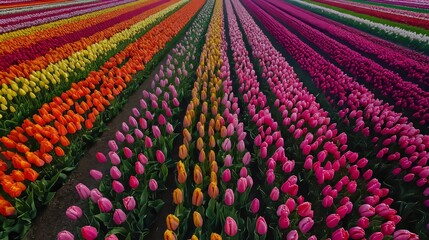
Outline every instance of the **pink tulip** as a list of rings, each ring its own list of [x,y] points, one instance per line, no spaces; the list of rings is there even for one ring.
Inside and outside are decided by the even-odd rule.
[[[135,162],[135,168],[136,174],[140,175],[144,174],[145,168],[144,170],[144,165],[140,162]]]
[[[230,150],[231,150],[231,142],[229,138],[226,138],[222,144],[222,149],[226,152]]]
[[[80,207],[76,206],[70,206],[66,211],[66,215],[69,219],[74,220],[75,220],[79,219],[82,215],[82,211]]]
[[[365,232],[363,228],[359,227],[354,227],[350,229],[349,230],[350,238],[355,239],[361,239],[365,237]]]
[[[158,124],[161,126],[165,125],[167,122],[167,121],[164,116],[163,114],[160,114],[158,118]]]
[[[104,239],[106,240],[119,240],[117,236],[114,234],[113,234],[109,235],[109,236]]]
[[[116,166],[112,166],[110,170],[110,174],[112,178],[116,180],[120,178],[122,176],[121,172]]]
[[[91,200],[95,203],[97,203],[100,198],[103,197],[102,193],[96,188],[92,189],[90,192],[90,196]]]
[[[232,189],[226,189],[224,199],[225,204],[228,206],[232,206],[234,203],[234,191],[233,193]]]
[[[108,199],[104,197],[101,197],[98,201],[98,205],[101,212],[109,212],[112,208],[113,207],[111,201]]]
[[[298,204],[297,210],[298,214],[302,217],[310,216],[312,211],[311,208],[311,203],[309,202],[305,202],[303,203],[299,205]]]
[[[266,174],[267,176],[267,183],[270,185],[274,182],[275,178],[274,170],[273,169],[269,169]]]
[[[127,143],[131,145],[132,144],[133,144],[135,140],[133,136],[130,134],[126,134],[126,139]],[[128,156],[127,158],[129,158]]]
[[[240,193],[244,193],[246,191],[247,187],[247,182],[246,178],[241,177],[238,179],[237,186],[237,191]]]
[[[118,151],[119,147],[118,149],[118,145],[117,145],[115,140],[109,140],[108,142],[108,146],[110,150],[111,151],[115,152]]]
[[[152,125],[152,132],[155,138],[159,138],[161,136],[161,132],[158,126],[154,125],[153,127]]]
[[[113,180],[112,185],[113,190],[117,193],[122,193],[124,191],[124,187],[122,183],[116,180]]]
[[[337,229],[332,235],[332,240],[347,240],[349,237],[349,233],[343,228],[339,228],[341,229]]]
[[[286,205],[289,209],[290,213],[291,212],[295,209],[295,204],[296,206],[295,200],[292,198],[288,198],[285,204],[286,204]]]
[[[381,231],[383,234],[384,235],[390,235],[394,232],[396,227],[395,223],[391,221],[388,221],[384,223],[381,226]]]
[[[369,225],[369,219],[366,217],[362,217],[358,219],[357,224],[360,227],[364,229],[366,229]]]
[[[125,140],[125,135],[121,132],[120,131],[116,131],[115,135],[116,139],[120,142],[124,142]],[[129,129],[126,131],[125,131],[126,133]]]
[[[124,147],[123,151],[126,159],[130,159],[133,155],[133,153],[131,149],[127,147]]]
[[[231,174],[230,169],[227,169],[223,171],[222,176],[222,181],[225,183],[229,182],[231,179]]]
[[[167,123],[166,127],[166,131],[168,134],[172,134],[174,132],[174,128],[172,124],[168,123]]]
[[[299,230],[300,228],[301,232],[305,234],[306,233],[312,228],[314,224],[314,220],[313,219],[309,217],[306,217],[304,218],[300,221],[298,225],[299,225]]]
[[[124,198],[123,199],[123,204],[125,208],[129,211],[135,210],[134,209],[136,205],[136,202],[133,196],[129,196]]]
[[[157,150],[156,153],[156,158],[158,162],[162,164],[163,163],[165,162],[165,158],[164,154],[161,150]]]
[[[74,235],[68,231],[64,230],[62,231],[57,234],[57,240],[74,240]]]
[[[85,226],[81,228],[81,232],[82,236],[85,240],[93,240],[97,238],[98,234],[98,232],[96,228],[91,226]]]
[[[281,216],[279,219],[278,224],[280,228],[281,229],[285,229],[289,228],[290,224],[290,220],[288,216]]]
[[[259,235],[265,235],[267,233],[268,229],[267,223],[266,223],[265,219],[261,216],[257,219],[256,226],[256,230]]]
[[[133,189],[136,189],[139,185],[139,181],[136,176],[130,176],[129,182],[129,186]]]
[[[369,240],[382,240],[384,237],[383,233],[379,232],[374,232],[369,238]]]
[[[286,237],[287,240],[298,240],[299,238],[299,236],[297,230],[293,230],[289,232]]]
[[[332,196],[328,195],[324,197],[322,201],[322,203],[323,207],[327,208],[332,206],[333,202],[333,200]]]
[[[103,153],[99,152],[96,153],[96,158],[98,162],[103,163],[107,162],[107,159]]]
[[[232,166],[232,159],[231,155],[228,154],[225,158],[224,161],[224,166],[228,167]]]
[[[345,216],[348,212],[348,207],[345,205],[343,205],[341,206],[336,209],[336,213],[341,217],[339,218],[344,218]]]
[[[146,165],[148,163],[148,159],[147,158],[143,153],[139,153],[138,155],[138,159],[141,164]]]
[[[232,218],[228,216],[226,219],[224,227],[224,230],[227,235],[231,237],[236,235],[238,231],[238,229],[236,221]]]
[[[351,194],[355,193],[357,188],[357,184],[356,181],[350,181],[347,185],[347,191]]]
[[[398,230],[394,232],[393,236],[394,240],[406,240],[411,239],[412,233],[407,230]]]
[[[92,169],[91,171],[90,169],[90,174],[93,179],[98,181],[99,180],[103,177],[103,176],[102,172],[98,171],[99,170]]]
[[[255,214],[259,211],[260,203],[259,199],[258,198],[254,198],[251,203],[250,209],[253,214]]]
[[[374,215],[375,215],[375,208],[368,204],[364,204],[359,207],[359,209],[360,215],[364,217],[370,217]]]
[[[90,196],[90,192],[89,188],[85,185],[81,183],[80,183],[76,185],[75,188],[77,191],[81,199],[86,199]]]
[[[121,162],[121,160],[119,156],[116,152],[110,151],[108,154],[112,164],[115,165],[119,165]]]
[[[147,128],[147,122],[145,118],[140,118],[139,121],[139,125],[142,130],[146,130]]]
[[[145,138],[145,147],[147,148],[151,148],[152,146],[152,142],[151,137],[150,139],[147,135]]]
[[[279,199],[279,195],[280,193],[278,188],[276,187],[274,187],[271,192],[270,195],[270,199],[273,201],[277,201]]]
[[[336,227],[341,219],[341,217],[337,214],[330,214],[326,219],[326,224],[328,228],[332,228]]]
[[[290,212],[289,208],[285,205],[287,204],[281,204],[277,209],[276,213],[278,217],[279,215],[279,217],[282,216],[289,216]]]
[[[253,178],[249,175],[246,176],[247,185],[250,189],[253,185]]]
[[[240,170],[240,174],[239,172],[240,177],[244,177],[244,178],[248,175],[247,168],[246,167],[242,167]]]
[[[158,184],[156,180],[154,179],[150,179],[149,183],[149,187],[151,191],[156,191],[158,188]]]
[[[121,209],[115,209],[113,216],[113,219],[116,224],[119,225],[125,222],[126,220],[126,216],[125,212]]]

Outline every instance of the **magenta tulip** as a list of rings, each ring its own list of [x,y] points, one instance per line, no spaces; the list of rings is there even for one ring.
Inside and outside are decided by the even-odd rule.
[[[104,239],[106,240],[119,240],[117,236],[114,234],[113,234],[109,235],[109,236]]]
[[[332,240],[345,240],[349,238],[349,233],[343,228],[339,228],[341,229],[338,229],[334,232],[333,232],[332,236]]]
[[[102,193],[96,188],[95,188],[91,190],[90,193],[90,199],[95,203],[97,203],[100,198],[103,197]]]
[[[115,209],[113,216],[113,219],[116,224],[119,225],[125,222],[126,220],[126,216],[125,212],[121,209]]]
[[[299,236],[297,230],[293,230],[289,232],[286,237],[287,240],[298,240],[299,238]]]
[[[133,155],[133,153],[131,149],[127,147],[124,147],[123,151],[126,159],[130,159]],[[131,136],[130,134],[129,136]],[[130,144],[132,144],[131,142]]]
[[[136,174],[140,175],[144,174],[145,169],[143,164],[140,162],[135,162],[135,168]]]
[[[114,179],[116,180],[120,178],[122,175],[121,171],[116,166],[112,166],[110,169],[110,176]]]
[[[150,137],[146,136],[145,139],[145,147],[147,148],[151,148],[153,144],[152,145],[152,141]]]
[[[260,202],[258,198],[254,198],[251,203],[250,209],[252,213],[256,214],[259,210],[260,206]]]
[[[117,149],[119,149],[117,144],[115,140],[109,140],[108,142],[108,146],[110,150],[111,151],[115,152],[119,150]]]
[[[230,169],[227,169],[223,171],[222,176],[222,181],[225,183],[229,182],[231,179],[231,173]]]
[[[359,227],[354,227],[350,229],[349,230],[350,238],[355,239],[361,239],[365,237],[365,230],[363,228]]]
[[[234,204],[234,191],[233,193],[232,189],[226,189],[224,199],[225,204],[228,206],[230,206]]]
[[[161,136],[161,132],[158,126],[152,126],[152,132],[155,138],[159,138]]]
[[[121,162],[121,160],[119,156],[116,152],[110,151],[108,154],[112,164],[115,165],[119,165]]]
[[[136,202],[133,196],[129,196],[124,198],[123,199],[123,204],[126,210],[131,211],[135,209],[136,203]]]
[[[298,225],[300,230],[301,230],[301,232],[305,234],[306,233],[312,228],[314,224],[314,220],[313,219],[309,217],[306,217],[304,218],[300,221]]]
[[[290,220],[288,216],[281,216],[279,219],[278,224],[280,228],[281,229],[285,229],[289,228],[290,224]]]
[[[278,188],[276,187],[274,187],[271,192],[270,195],[270,199],[273,201],[277,201],[279,198],[280,192]]]
[[[357,224],[360,227],[364,229],[366,229],[369,225],[369,219],[366,217],[362,217],[358,219]]]
[[[139,181],[136,176],[130,176],[129,182],[129,186],[133,189],[136,189],[139,185]]]
[[[385,235],[391,235],[395,230],[396,226],[394,222],[392,221],[388,221],[384,223],[381,226],[381,232]]]
[[[82,215],[82,211],[80,207],[76,206],[70,206],[66,211],[66,215],[69,219],[74,220],[75,220],[79,219]]]
[[[158,184],[156,180],[154,179],[150,179],[149,183],[149,187],[151,191],[156,191],[158,188]]]
[[[244,193],[246,190],[247,186],[247,182],[246,178],[241,177],[241,178],[238,179],[237,184],[237,191],[240,193]]]
[[[112,185],[113,190],[117,193],[122,193],[124,190],[125,189],[122,183],[116,180],[113,180]]]
[[[238,231],[238,229],[236,221],[232,218],[228,216],[226,219],[224,227],[224,230],[227,235],[231,237],[236,235]]]
[[[96,158],[98,162],[102,163],[106,163],[107,162],[107,158],[106,157],[103,153],[99,152],[96,153]]]
[[[267,233],[268,229],[267,223],[266,222],[264,218],[265,217],[260,216],[257,220],[256,225],[256,230],[259,235],[265,235]]]
[[[303,203],[299,205],[298,204],[297,210],[298,214],[302,217],[310,216],[312,211],[311,208],[311,203],[309,202],[305,202]]]
[[[101,212],[109,212],[112,208],[113,207],[111,202],[108,198],[102,197],[98,200],[98,205]]]
[[[81,228],[81,232],[82,236],[85,240],[93,240],[97,238],[98,234],[98,232],[96,228],[91,226],[85,226]]]
[[[369,240],[383,240],[384,236],[383,233],[379,232],[374,232],[369,238]]]
[[[115,135],[116,139],[120,142],[124,142],[125,140],[125,136],[122,132],[118,131],[116,131]],[[126,128],[128,128],[128,126],[124,123],[121,125]],[[125,131],[126,133],[129,129],[126,131]]]
[[[248,152],[246,152],[243,157],[242,159],[242,163],[247,166],[250,162],[251,160],[251,154]]]
[[[375,215],[375,208],[368,204],[364,204],[359,207],[359,209],[360,215],[364,217],[370,217],[374,215]]]
[[[97,170],[93,169],[91,171],[90,169],[90,174],[93,179],[98,181],[99,180],[103,177],[103,173]]]
[[[326,219],[326,224],[328,228],[332,228],[336,227],[341,219],[341,217],[337,214],[330,214]]]
[[[164,153],[160,150],[157,150],[156,153],[156,158],[158,162],[162,164],[163,163],[165,162],[165,157]]]

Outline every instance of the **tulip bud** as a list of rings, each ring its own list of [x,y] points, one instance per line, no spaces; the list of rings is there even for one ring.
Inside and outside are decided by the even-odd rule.
[[[203,202],[203,194],[200,188],[196,188],[193,193],[192,202],[193,205],[199,207],[197,206],[201,206]]]
[[[254,214],[256,214],[259,210],[260,206],[260,202],[258,198],[254,198],[251,203],[250,208],[251,212]]]
[[[106,240],[119,240],[117,236],[114,234],[113,234],[109,235],[109,236],[104,239]]]
[[[330,214],[326,219],[326,224],[328,228],[332,228],[336,227],[341,219],[341,217],[337,214]]]
[[[90,196],[90,192],[89,188],[85,185],[81,183],[80,183],[76,185],[75,188],[77,191],[81,199],[86,199]]]
[[[297,207],[298,214],[302,217],[310,216],[311,214],[311,203],[309,202],[305,202],[301,204]]]
[[[93,240],[97,238],[98,234],[98,232],[96,228],[91,226],[85,226],[81,228],[81,232],[82,236],[85,240]]]
[[[276,187],[274,187],[271,192],[270,195],[270,199],[273,201],[277,201],[279,199],[279,195],[280,193],[278,188]]]
[[[112,178],[116,180],[120,178],[122,176],[121,172],[116,166],[112,166],[110,170],[110,174]]]
[[[177,205],[181,204],[183,201],[183,194],[181,190],[182,189],[176,188],[173,192],[173,202]]]
[[[224,227],[224,230],[227,235],[231,237],[236,235],[238,231],[238,229],[236,221],[232,218],[228,216],[226,219]]]
[[[289,232],[286,237],[287,240],[297,240],[299,239],[297,230],[293,230]]]
[[[133,196],[129,196],[124,198],[123,199],[123,204],[126,209],[126,210],[130,211],[134,210],[135,206],[136,206],[136,202]]]
[[[103,197],[102,193],[96,188],[92,189],[90,192],[90,196],[91,200],[95,203],[97,203],[100,198]]]
[[[156,191],[158,188],[158,184],[156,180],[154,179],[150,179],[149,183],[149,187],[151,191]]]
[[[177,229],[180,223],[179,219],[174,215],[173,214],[169,214],[166,219],[166,224],[168,229],[174,231]]]
[[[107,160],[104,154],[100,152],[97,152],[96,157],[97,161],[101,163],[105,163]]]
[[[117,193],[122,193],[124,190],[125,189],[122,183],[116,180],[113,180],[112,185],[113,190]]]
[[[227,189],[225,192],[224,201],[227,206],[230,206],[234,204],[234,191],[233,193],[232,189]]]
[[[246,191],[247,187],[247,180],[245,178],[241,177],[238,179],[237,186],[237,191],[240,193],[244,193]]]
[[[166,230],[164,233],[164,240],[176,240],[177,238],[176,234],[172,231],[170,230]]]
[[[200,213],[196,211],[194,211],[193,214],[193,220],[195,227],[200,228],[203,226],[203,219]]]
[[[339,228],[341,229],[337,229],[332,235],[332,240],[339,240],[348,239],[349,237],[349,233],[343,228]]]
[[[267,233],[268,229],[267,223],[266,223],[265,219],[261,216],[257,219],[256,226],[256,230],[259,235],[265,235]]]
[[[197,184],[201,184],[203,182],[203,178],[202,174],[201,169],[198,165],[195,165],[194,172],[194,182]]]
[[[68,231],[64,230],[62,231],[57,234],[57,240],[74,240],[74,235]]]
[[[113,218],[114,222],[118,225],[119,225],[125,222],[126,220],[126,216],[125,212],[121,209],[117,209],[114,211]]]
[[[103,177],[103,176],[102,172],[101,172],[97,170],[92,169],[91,171],[90,169],[90,174],[93,179],[98,181],[99,180]]]
[[[216,182],[211,182],[209,185],[208,189],[208,193],[209,195],[212,199],[216,199],[218,197],[219,193],[219,189]]]
[[[75,220],[79,219],[82,215],[82,211],[80,207],[76,206],[70,206],[66,211],[66,215],[69,219],[74,220]]]
[[[355,239],[361,239],[365,237],[365,232],[363,228],[359,227],[351,227],[353,228],[349,229],[350,238]]]

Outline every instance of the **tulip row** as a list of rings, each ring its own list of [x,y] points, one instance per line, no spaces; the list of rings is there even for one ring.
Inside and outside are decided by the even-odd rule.
[[[415,8],[420,9],[429,9],[429,5],[427,2],[423,1],[404,1],[380,0],[370,0],[370,2],[380,3],[384,4],[388,4],[387,6],[391,7],[400,6]],[[410,10],[412,10],[411,8]]]
[[[424,91],[415,84],[405,81],[399,76],[391,71],[383,68],[372,60],[364,57],[346,46],[327,36],[297,19],[269,4],[264,4],[264,9],[279,18],[288,28],[298,32],[304,38],[314,44],[346,70],[358,78],[370,84],[370,87],[380,92],[380,94],[393,100],[396,106],[399,107],[412,110],[412,116],[418,120],[420,124],[424,126],[429,119],[429,92]],[[279,4],[283,4],[280,0],[275,2]]]
[[[429,71],[429,66],[423,62],[419,62],[396,50],[373,41],[367,38],[367,35],[360,31],[343,25],[317,15],[313,13],[305,12],[291,4],[284,2],[280,4],[277,1],[276,6],[296,18],[325,33],[329,33],[332,36],[345,42],[350,46],[352,46],[357,49],[378,59],[394,69],[405,73],[407,80],[417,83],[427,88],[429,87],[429,83],[427,82]]]
[[[121,1],[115,0],[111,0],[103,4],[101,3],[95,3],[85,4],[74,7],[66,7],[49,11],[44,11],[30,14],[26,13],[16,14],[11,14],[4,16],[0,16],[0,25],[2,28],[0,31],[2,33],[13,31],[24,28],[26,28],[46,23],[76,16],[97,11],[130,2],[134,0]]]
[[[150,212],[149,207],[154,205],[148,202],[148,197],[152,199],[155,195],[148,192],[148,186],[151,191],[159,191],[163,189],[163,185],[168,173],[167,167],[172,164],[172,143],[175,137],[173,124],[166,122],[175,120],[179,112],[172,111],[173,107],[178,107],[185,94],[189,83],[182,81],[188,79],[188,71],[193,72],[193,63],[197,62],[194,57],[197,49],[193,41],[199,41],[208,23],[213,6],[213,1],[208,1],[196,18],[182,41],[178,43],[166,60],[165,65],[161,65],[159,73],[155,75],[151,86],[153,93],[143,91],[143,97],[140,101],[140,111],[134,107],[133,114],[129,118],[129,123],[122,123],[122,131],[116,131],[116,141],[112,140],[108,143],[110,150],[109,157],[113,165],[110,169],[110,176],[104,177],[104,181],[111,182],[107,184],[101,183],[99,189],[90,190],[86,187],[79,183],[76,187],[80,196],[86,198],[91,197],[90,205],[96,203],[98,207],[89,207],[91,218],[100,212],[107,212],[105,222],[87,225],[81,228],[81,234],[84,239],[93,239],[98,236],[105,235],[107,239],[116,239],[128,236],[137,237],[144,233],[133,229],[133,224],[145,223],[145,226],[139,226],[140,230],[147,228],[151,218],[146,213]],[[83,210],[76,206],[70,206],[66,213],[67,217],[73,220],[80,218]],[[122,231],[116,232],[113,227],[108,233],[101,233],[99,225],[103,226],[115,225],[124,227],[128,232]],[[58,234],[59,240],[73,239],[73,234],[67,231],[63,231]],[[116,153],[120,147],[118,142],[123,142],[123,155],[128,159],[122,162]],[[103,174],[97,170],[91,170],[90,175],[98,181]],[[103,153],[97,153],[97,160],[105,164],[107,159]],[[149,201],[157,202],[157,206],[162,206],[162,200],[156,198]],[[113,205],[120,208],[126,207],[127,213],[120,209],[112,210]],[[100,193],[105,196],[99,199]],[[129,181],[127,185],[121,182]],[[154,178],[149,181],[148,177]],[[128,151],[133,148],[137,150]],[[89,224],[86,222],[80,225]],[[160,210],[155,208],[155,212]],[[141,194],[142,189],[145,193]],[[129,185],[129,187],[120,187]]]
[[[110,70],[106,73],[102,70],[95,74],[104,74],[91,76],[90,79],[84,80],[62,95],[64,99],[57,97],[51,104],[44,107],[42,116],[48,117],[49,121],[42,125],[26,120],[23,126],[16,128],[8,140],[2,138],[10,150],[2,152],[8,159],[12,160],[15,170],[10,176],[2,172],[3,189],[9,194],[20,195],[25,187],[26,180],[36,180],[37,172],[31,168],[32,164],[42,166],[46,163],[50,163],[53,159],[52,155],[64,155],[63,147],[72,154],[73,149],[81,150],[85,146],[79,142],[72,141],[82,139],[83,134],[92,132],[93,124],[98,128],[101,123],[109,119],[108,114],[115,115],[121,105],[113,100],[114,106],[110,107],[108,113],[104,114],[105,106],[110,104],[108,99],[114,100],[121,92],[139,83],[136,80],[132,81],[131,75],[137,71],[141,71],[146,63],[179,32],[204,3],[197,1],[193,1],[176,12],[151,30],[135,43],[130,45],[126,50],[120,53],[122,57],[130,59],[120,69],[116,68]],[[60,169],[75,165],[69,161],[74,161],[71,155],[63,158],[55,156],[55,169],[48,167],[47,172],[63,171]],[[25,146],[26,141],[35,142],[40,141],[37,145],[38,151],[29,151]],[[4,215],[14,215],[15,209],[8,207],[8,212]],[[13,170],[2,164],[2,168],[8,173]],[[27,151],[23,158],[18,149]],[[115,78],[109,78],[107,73],[114,74]],[[6,202],[2,202],[2,207],[11,205]],[[95,84],[100,86],[99,90],[94,89]],[[23,174],[19,169],[25,168],[23,178]],[[13,201],[10,197],[4,196],[9,201]],[[63,109],[68,113],[62,116]],[[82,126],[85,122],[86,132]],[[74,112],[83,110],[80,114]],[[40,180],[33,184],[38,185]],[[26,216],[20,212],[20,216]],[[104,115],[99,116],[100,112]],[[115,92],[113,96],[112,90]]]
[[[406,120],[402,118],[397,114],[391,111],[388,105],[383,105],[381,101],[374,99],[365,88],[349,81],[353,80],[342,74],[325,76],[326,73],[333,72],[339,72],[339,69],[334,68],[329,64],[323,58],[301,42],[296,38],[292,38],[293,35],[278,23],[271,21],[264,22],[269,30],[278,38],[280,43],[284,46],[301,65],[305,69],[311,73],[313,78],[321,87],[325,91],[333,97],[347,98],[344,100],[340,100],[341,104],[345,107],[349,106],[353,113],[351,117],[357,119],[359,124],[356,125],[355,131],[361,131],[369,135],[371,129],[371,134],[387,134],[395,137],[395,141],[391,140],[385,144],[392,144],[390,151],[397,151],[396,135],[400,134],[408,139],[408,134],[413,136],[411,144],[415,144],[419,145],[428,140],[427,136],[423,136],[416,130],[412,128],[409,124],[405,124]],[[401,145],[408,156],[412,157],[413,161],[420,157],[421,161],[414,163],[418,165],[410,169],[413,162],[406,159],[409,163],[405,171],[412,171],[413,175],[417,172],[422,173],[421,180],[417,183],[419,187],[427,183],[426,168],[426,152],[423,148],[421,151],[415,148],[411,147],[407,150],[406,149],[409,143],[407,139],[407,145]],[[381,114],[377,118],[383,122],[378,125],[380,129],[376,131],[372,128],[366,127],[363,118],[367,119],[371,117],[371,114]],[[348,90],[351,92],[356,92],[356,94],[349,95],[345,95],[340,92],[353,86],[356,90]],[[391,165],[393,161],[400,159],[391,157],[385,163]],[[383,177],[379,173],[380,169],[374,168],[377,174],[374,176]],[[385,118],[386,122],[385,130],[380,130]],[[300,146],[305,152],[311,149],[304,149],[305,146]],[[356,111],[361,107],[360,113],[356,115]],[[388,157],[383,155],[379,156],[377,154],[377,158]],[[295,44],[286,44],[286,40]],[[368,166],[376,166],[376,163],[372,163]],[[363,101],[359,101],[357,97],[361,97]],[[374,137],[377,143],[379,138]],[[399,153],[393,154],[396,158]],[[346,79],[348,84],[343,84]],[[323,70],[320,66],[326,66]],[[423,142],[417,143],[418,139]],[[384,137],[380,137],[382,142]],[[389,147],[384,149],[389,151]],[[365,170],[369,168],[363,166]],[[371,122],[366,123],[371,124]]]
[[[294,45],[285,44],[282,40],[282,44],[300,64],[305,70],[309,71],[313,78],[320,87],[329,97],[331,104],[335,104],[340,110],[339,115],[347,121],[354,120],[353,124],[355,132],[361,132],[375,144],[377,153],[376,157],[380,159],[384,159],[391,164],[395,161],[397,167],[401,166],[406,173],[421,175],[420,179],[416,179],[419,183],[416,182],[418,186],[423,187],[427,184],[426,168],[428,155],[427,154],[429,140],[428,136],[420,134],[418,130],[412,127],[408,121],[399,114],[392,111],[390,106],[384,104],[373,96],[367,89],[359,85],[351,79],[342,74],[340,70],[335,68],[331,65],[313,50],[307,46],[295,36],[288,32],[284,36],[294,42]],[[356,92],[356,94],[346,95],[345,92]],[[394,173],[398,174],[402,169],[396,169]],[[311,60],[306,58],[306,56],[312,56]],[[328,75],[329,71],[334,73]],[[310,64],[316,62],[320,64]]]
[[[291,0],[292,3],[303,8],[347,25],[361,30],[387,40],[415,49],[427,52],[429,52],[429,48],[426,46],[429,42],[429,37],[423,34],[418,33],[401,28],[393,26],[387,25],[351,15],[337,11],[327,7],[322,6],[308,2],[295,0]]]
[[[71,86],[78,80],[87,76],[91,70],[95,70],[100,67],[110,69],[122,64],[125,59],[119,55],[113,56],[135,39],[142,35],[168,15],[175,11],[186,3],[186,0],[168,3],[152,9],[144,13],[141,17],[143,21],[137,23],[130,28],[115,34],[110,39],[104,39],[97,43],[91,45],[82,51],[76,52],[66,58],[39,71],[32,72],[27,78],[18,77],[8,85],[2,84],[2,93],[0,94],[2,111],[0,112],[4,115],[3,125],[9,122],[4,120],[13,120],[20,122],[48,100],[61,94]],[[103,31],[96,35],[102,38]],[[10,126],[4,126],[7,131]],[[50,94],[45,93],[49,89]],[[112,57],[107,61],[108,57]]]
[[[64,50],[71,46],[77,51],[83,50],[90,45],[112,36],[116,33],[124,30],[144,19],[140,16],[142,11],[149,10],[166,2],[167,1],[149,1],[148,3],[144,3],[137,5],[129,10],[126,8],[118,14],[114,14],[110,18],[110,14],[106,14],[102,17],[96,18],[95,24],[91,23],[93,19],[86,19],[81,22],[83,26],[76,27],[75,23],[57,27],[46,31],[48,36],[42,34],[32,35],[31,41],[28,37],[25,40],[21,38],[21,41],[16,41],[19,39],[11,39],[7,42],[12,42],[11,46],[15,46],[10,50],[6,50],[1,56],[2,63],[0,67],[3,72],[9,69],[9,73],[18,73],[16,77],[28,76],[33,70],[31,68],[31,61],[34,61],[49,53],[52,59],[48,63],[41,67],[45,68],[48,64],[56,62],[70,55],[71,54],[64,55]],[[98,32],[103,32],[107,35],[104,37],[96,36]],[[23,71],[27,69],[26,75],[19,74],[19,71]],[[53,35],[55,36],[49,37],[56,30],[61,30]],[[28,62],[20,67],[18,63]],[[50,58],[46,55],[45,61]],[[82,38],[88,38],[85,42]],[[8,83],[6,80],[1,83]],[[55,48],[55,51],[50,50]],[[14,65],[16,69],[12,68]]]
[[[378,17],[381,18],[410,25],[421,27],[429,30],[429,15],[423,13],[419,13],[403,10],[388,8],[380,6],[376,6],[359,3],[353,2],[348,2],[340,0],[315,0],[315,1],[334,6],[346,9],[351,11]]]
[[[314,229],[310,232],[324,238],[330,236],[334,239],[344,239],[351,235],[355,239],[360,239],[367,234],[373,239],[380,239],[385,235],[392,235],[401,217],[389,206],[394,200],[386,197],[389,192],[388,188],[382,188],[378,180],[372,177],[372,171],[364,169],[368,161],[364,158],[359,159],[358,154],[347,150],[347,134],[338,132],[335,124],[329,124],[327,113],[320,109],[313,96],[306,91],[298,81],[283,57],[272,46],[248,14],[244,14],[244,10],[237,2],[236,9],[251,46],[255,58],[259,60],[262,71],[262,78],[266,79],[272,91],[276,93],[278,99],[273,103],[281,112],[284,127],[288,127],[290,134],[285,140],[290,147],[297,150],[288,151],[300,164],[304,164],[305,171],[286,164],[281,167],[283,172],[299,173],[301,182],[296,184],[309,189],[302,193],[313,199],[312,203],[321,207],[316,211],[311,211],[310,203],[304,204],[302,197],[298,198],[299,203],[298,212],[319,219],[323,219],[328,229],[316,221]],[[261,15],[261,9],[249,1],[244,1],[245,5],[264,23],[268,15]],[[281,191],[288,192],[295,181],[293,175],[285,182],[281,182]],[[369,227],[367,223],[379,220],[384,224]],[[255,144],[263,147],[264,142],[254,140]],[[397,231],[396,235],[405,232],[410,235],[414,235],[405,231]],[[313,136],[318,138],[313,143]],[[275,28],[281,31],[278,24]],[[360,221],[367,222],[360,225]],[[315,116],[310,116],[312,111]],[[327,202],[320,206],[323,201]],[[271,23],[275,20],[271,18]],[[287,112],[293,110],[291,114]],[[338,227],[340,222],[342,227]],[[314,151],[313,155],[309,154]]]
[[[69,6],[91,2],[96,1],[94,0],[78,0],[71,2],[70,2],[63,0],[41,0],[39,1],[34,1],[22,2],[10,4],[8,4],[0,6],[2,10],[0,14],[1,15],[13,14],[15,13],[32,11],[33,10],[48,9],[60,7]]]

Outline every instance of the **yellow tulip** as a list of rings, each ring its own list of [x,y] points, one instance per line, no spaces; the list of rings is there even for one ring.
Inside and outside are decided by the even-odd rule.
[[[204,142],[202,138],[200,136],[197,140],[197,141],[196,145],[198,150],[201,151],[204,147]]]
[[[164,233],[164,240],[175,240],[177,239],[176,235],[173,231],[169,230],[166,230]]]

